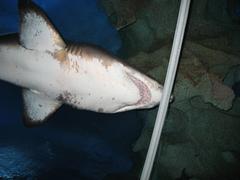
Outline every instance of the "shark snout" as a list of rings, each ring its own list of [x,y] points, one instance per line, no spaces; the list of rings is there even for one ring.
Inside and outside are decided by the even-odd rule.
[[[149,77],[145,75],[140,73],[141,74],[137,74],[136,77],[140,82],[141,80],[141,86],[138,88],[143,90],[142,91],[144,92],[140,93],[141,97],[142,100],[140,101],[142,106],[141,108],[150,108],[156,105],[158,105],[161,99],[162,94],[163,86],[161,85],[156,81]],[[142,88],[143,87],[145,88]]]
[[[125,72],[130,82],[132,82],[136,88],[136,92],[138,95],[138,99],[135,100],[137,101],[133,103],[118,110],[117,112],[120,112],[133,109],[138,109],[151,108],[159,104],[161,98],[162,92],[163,87],[156,81],[145,75],[133,69],[127,69]]]

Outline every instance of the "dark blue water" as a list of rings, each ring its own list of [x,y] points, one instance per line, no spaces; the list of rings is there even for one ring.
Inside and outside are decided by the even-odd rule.
[[[36,177],[40,179],[103,179],[107,174],[122,173],[128,172],[133,166],[131,146],[141,131],[141,123],[134,111],[119,114],[111,115],[100,114],[86,111],[81,111],[64,106],[51,118],[50,122],[43,125],[43,126],[31,129],[24,127],[22,123],[22,103],[21,88],[0,81],[0,178],[23,178],[32,179]],[[117,55],[121,45],[121,41],[117,32],[108,21],[107,17],[97,0],[80,0],[76,1],[60,0],[38,0],[36,1],[45,10],[64,38],[76,42],[86,42],[98,45]],[[4,34],[18,31],[18,14],[16,6],[16,0],[0,0],[0,33]]]
[[[112,26],[109,22],[107,17],[99,1],[97,0],[79,0],[75,1],[61,0],[53,0],[49,1],[45,0],[34,0],[47,14],[65,39],[70,40],[76,42],[85,42],[95,44],[107,49],[112,53],[116,53],[121,47],[121,41],[119,37],[118,33]],[[14,32],[18,32],[18,19],[17,0],[0,0],[0,33]]]

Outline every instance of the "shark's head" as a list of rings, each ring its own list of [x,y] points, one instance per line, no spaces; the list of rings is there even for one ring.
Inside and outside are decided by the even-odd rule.
[[[122,95],[126,97],[121,100],[123,101],[119,100],[120,104],[124,104],[124,106],[120,107],[115,111],[117,112],[121,112],[130,110],[135,109],[140,109],[151,108],[158,104],[159,104],[161,97],[163,88],[159,83],[145,75],[134,69],[128,66],[124,65],[123,66],[122,73],[126,76],[122,79],[126,81],[125,85],[123,84],[126,91],[126,92]],[[127,98],[130,97],[129,99]]]
[[[150,108],[160,103],[162,92],[162,87],[159,83],[133,68],[127,65],[117,58],[103,51],[93,47],[80,45],[76,47],[70,46],[67,47],[68,57],[69,64],[75,64],[72,69],[76,74],[79,84],[75,84],[75,91],[79,100],[77,104],[78,108],[87,109],[93,111],[109,113],[113,113],[126,111],[136,109],[141,109]]]

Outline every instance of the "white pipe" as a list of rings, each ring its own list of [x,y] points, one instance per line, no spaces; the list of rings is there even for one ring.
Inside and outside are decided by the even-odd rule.
[[[149,180],[151,173],[154,161],[158,146],[160,137],[162,132],[162,130],[166,115],[168,109],[169,101],[171,94],[175,77],[180,55],[183,39],[184,34],[187,21],[190,4],[190,0],[182,0],[181,2],[175,33],[169,63],[163,90],[162,99],[159,108],[151,140],[144,165],[140,180]]]

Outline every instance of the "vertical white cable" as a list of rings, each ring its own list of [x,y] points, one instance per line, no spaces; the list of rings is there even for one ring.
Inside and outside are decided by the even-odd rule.
[[[184,35],[186,25],[187,21],[190,4],[190,0],[181,0],[181,3],[179,11],[177,23],[171,52],[168,68],[165,80],[162,97],[158,112],[151,140],[148,151],[143,169],[140,180],[149,180],[151,173],[152,169],[160,138],[167,111],[172,90],[178,64]]]

